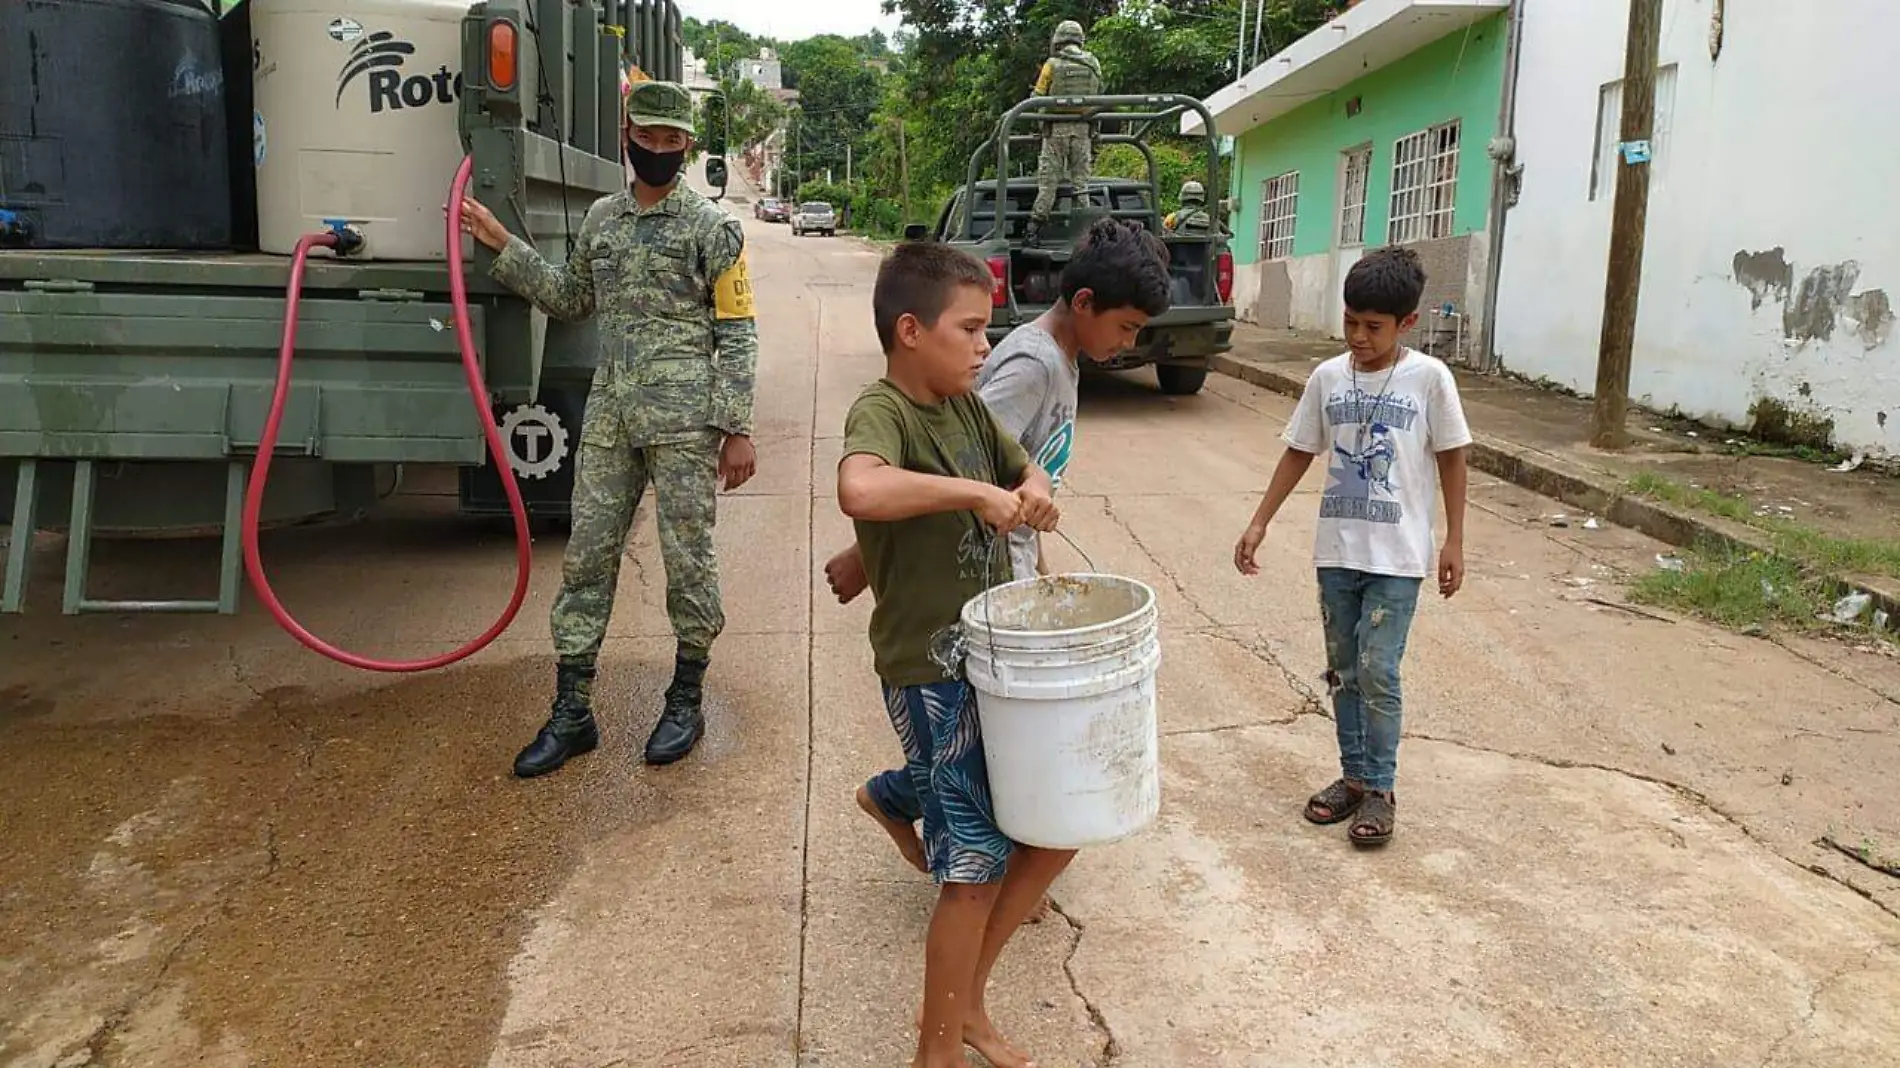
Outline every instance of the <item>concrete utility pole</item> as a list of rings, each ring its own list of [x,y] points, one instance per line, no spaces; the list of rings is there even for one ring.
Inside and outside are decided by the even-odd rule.
[[[1626,423],[1632,352],[1638,312],[1645,239],[1650,170],[1648,144],[1653,132],[1656,71],[1659,54],[1662,0],[1631,0],[1623,84],[1618,176],[1615,195],[1600,344],[1592,439],[1594,447],[1616,450],[1628,444]],[[1632,156],[1632,142],[1641,142],[1644,150]]]

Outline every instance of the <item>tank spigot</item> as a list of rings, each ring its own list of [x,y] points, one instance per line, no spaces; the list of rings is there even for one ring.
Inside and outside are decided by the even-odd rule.
[[[362,232],[344,219],[327,219],[323,221],[335,239],[334,252],[339,256],[347,256],[359,252],[365,245],[366,239]]]

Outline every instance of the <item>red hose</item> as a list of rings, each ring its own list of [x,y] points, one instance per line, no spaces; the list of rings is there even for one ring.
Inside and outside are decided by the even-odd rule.
[[[344,651],[323,641],[304,628],[280,603],[266,578],[259,548],[259,525],[268,473],[290,389],[303,275],[308,252],[316,246],[336,247],[334,232],[303,235],[295,248],[287,295],[287,307],[275,389],[248,487],[241,529],[246,569],[255,592],[278,623],[301,644],[340,663],[367,670],[398,673],[427,671],[461,661],[490,644],[512,624],[526,598],[531,577],[532,541],[527,513],[499,426],[493,416],[469,324],[461,238],[462,200],[472,172],[472,158],[465,157],[456,173],[448,201],[447,244],[454,323],[468,386],[514,518],[517,543],[517,575],[513,597],[501,616],[482,636],[451,652],[418,661],[380,661]]]

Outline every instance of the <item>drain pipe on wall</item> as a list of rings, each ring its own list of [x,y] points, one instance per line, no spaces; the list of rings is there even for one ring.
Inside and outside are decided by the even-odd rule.
[[[1499,297],[1506,216],[1518,200],[1523,166],[1516,159],[1515,110],[1523,37],[1523,23],[1526,0],[1513,0],[1508,18],[1506,66],[1504,74],[1498,133],[1489,146],[1489,154],[1494,163],[1494,173],[1486,269],[1487,276],[1479,341],[1482,358],[1481,372],[1487,374],[1498,372],[1501,364],[1495,349],[1495,326]]]

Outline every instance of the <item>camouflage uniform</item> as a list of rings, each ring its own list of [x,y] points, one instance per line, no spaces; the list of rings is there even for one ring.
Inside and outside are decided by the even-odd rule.
[[[1069,183],[1080,194],[1093,169],[1093,126],[1092,122],[1049,122],[1042,142],[1038,168],[1038,191],[1027,237],[1032,244],[1047,221],[1062,183]],[[1043,66],[1034,90],[1035,95],[1062,97],[1099,95],[1102,90],[1101,64],[1096,57],[1082,48],[1083,32],[1078,22],[1066,21],[1059,25],[1051,42],[1057,50]]]
[[[677,672],[655,740],[673,719],[687,750],[699,737],[700,682],[714,641],[725,627],[713,538],[720,453],[727,436],[751,436],[757,338],[741,223],[679,180],[661,202],[643,209],[628,190],[609,195],[591,205],[563,268],[550,264],[520,237],[513,237],[490,269],[495,278],[559,320],[598,319],[598,362],[581,428],[571,509],[572,529],[550,623],[561,670],[554,712],[544,733],[592,740],[591,681],[613,608],[620,565],[635,510],[649,483],[655,488],[662,553],[668,579],[667,610],[678,644]],[[691,101],[677,85],[648,81],[633,84],[627,102],[633,124],[691,129]]]
[[[1163,225],[1166,233],[1191,237],[1206,237],[1214,231],[1212,218],[1205,208],[1205,190],[1198,181],[1189,181],[1183,185],[1180,196],[1180,210],[1166,218]]]

